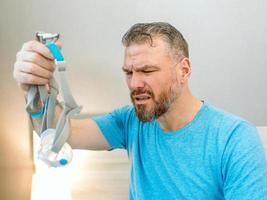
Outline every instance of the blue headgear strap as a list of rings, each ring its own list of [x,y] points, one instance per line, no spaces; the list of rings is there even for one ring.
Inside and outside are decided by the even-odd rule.
[[[51,52],[53,56],[56,61],[64,61],[64,58],[60,50],[55,43],[49,43],[45,46],[47,46]]]

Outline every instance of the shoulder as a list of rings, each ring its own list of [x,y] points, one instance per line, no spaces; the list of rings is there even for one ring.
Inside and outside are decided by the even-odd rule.
[[[208,130],[211,130],[212,135],[216,138],[216,143],[221,153],[225,154],[227,151],[229,156],[234,151],[238,152],[240,151],[244,151],[244,149],[248,149],[255,148],[261,152],[263,152],[263,146],[257,130],[255,125],[244,119],[240,117],[225,111],[221,109],[211,105],[207,105],[207,117],[209,118],[209,122],[207,126]]]
[[[206,103],[206,116],[210,122],[209,125],[213,128],[221,129],[227,131],[233,131],[237,129],[243,128],[248,129],[255,130],[256,128],[252,123],[241,117],[233,114],[222,109]]]
[[[255,126],[250,122],[243,118],[230,113],[209,104],[206,104],[206,113],[205,117],[207,122],[205,123],[207,130],[209,130],[213,137],[215,137],[218,145],[222,148],[224,148],[230,144],[234,144],[235,145],[240,142],[244,145],[250,145],[251,143],[258,144],[260,143],[259,135]]]

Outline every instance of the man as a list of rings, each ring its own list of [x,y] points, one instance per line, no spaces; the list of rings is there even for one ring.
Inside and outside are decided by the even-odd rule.
[[[198,99],[191,94],[188,83],[191,72],[191,68],[188,51],[188,45],[181,33],[168,23],[156,22],[158,23],[139,23],[131,27],[123,37],[122,42],[125,47],[124,62],[122,69],[125,73],[132,100],[133,106],[127,106],[116,110],[104,116],[97,117],[93,119],[71,120],[71,134],[68,141],[73,148],[78,148],[96,150],[109,150],[119,148],[123,148],[127,150],[131,163],[130,199],[195,199],[199,200],[216,199],[255,199],[260,200],[267,199],[267,169],[264,151],[255,127],[248,122],[214,107],[206,102]],[[21,50],[17,55],[17,60],[14,66],[14,77],[23,89],[27,91],[28,86],[32,84],[47,84],[52,75],[54,69],[53,57],[45,46],[35,41],[32,41],[24,44]]]

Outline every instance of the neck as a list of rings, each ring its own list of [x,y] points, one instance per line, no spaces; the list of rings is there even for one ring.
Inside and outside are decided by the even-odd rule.
[[[161,129],[166,132],[170,132],[175,131],[180,129],[192,121],[200,109],[202,105],[202,102],[192,95],[189,89],[185,89],[177,99],[172,104],[166,113],[160,117],[158,119]]]

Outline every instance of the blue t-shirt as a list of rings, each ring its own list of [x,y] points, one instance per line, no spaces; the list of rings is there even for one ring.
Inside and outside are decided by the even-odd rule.
[[[101,131],[113,149],[120,148],[126,149],[131,163],[131,174],[129,199],[140,200],[171,200],[175,199],[184,200],[218,200],[222,199],[243,200],[267,200],[267,165],[263,147],[255,127],[246,121],[238,117],[232,115],[212,106],[205,102],[200,110],[192,121],[182,128],[176,131],[167,133],[162,130],[157,120],[145,123],[141,122],[137,117],[134,109],[131,105],[116,110],[104,116],[94,118]]]

